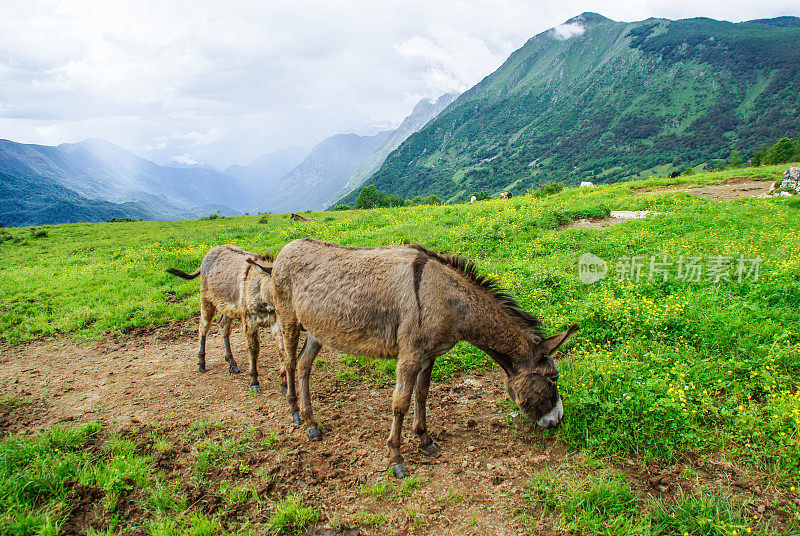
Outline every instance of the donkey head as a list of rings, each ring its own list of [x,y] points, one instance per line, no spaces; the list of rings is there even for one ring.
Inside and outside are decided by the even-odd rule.
[[[568,330],[537,343],[532,343],[526,358],[516,361],[513,365],[513,370],[507,374],[506,386],[510,398],[514,401],[525,416],[536,422],[538,426],[545,428],[555,427],[560,423],[563,417],[563,406],[557,388],[558,372],[552,356],[555,351],[578,329],[578,325],[572,325]]]
[[[272,297],[269,292],[270,285],[263,283],[260,286],[260,299],[265,310],[257,311],[262,314],[274,315],[274,305]],[[262,264],[251,258],[247,258],[246,262],[256,268],[261,275],[267,280],[271,278],[272,268],[271,260],[268,264]]]

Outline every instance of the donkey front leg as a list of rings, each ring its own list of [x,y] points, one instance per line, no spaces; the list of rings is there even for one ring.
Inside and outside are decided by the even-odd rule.
[[[419,439],[419,448],[425,455],[432,456],[439,456],[439,447],[433,440],[427,431],[426,416],[426,403],[429,390],[433,363],[433,358],[421,364],[423,365],[417,376],[414,394],[415,405],[414,422],[414,431]]]
[[[403,462],[403,458],[400,451],[400,447],[402,439],[402,428],[404,416],[408,412],[417,376],[420,371],[422,360],[406,355],[400,354],[398,362],[396,384],[392,400],[393,422],[390,434],[387,442],[389,451],[390,462],[392,466],[394,475],[398,478],[404,478],[408,473]]]
[[[255,393],[260,393],[260,388],[258,378],[257,363],[260,350],[259,329],[259,325],[256,318],[247,318],[243,321],[247,341],[247,345],[250,359],[250,373],[251,379],[250,390]]]
[[[201,312],[199,326],[198,370],[202,373],[206,372],[205,352],[206,340],[216,309],[215,305],[209,300],[204,300],[201,296]]]
[[[298,362],[298,369],[300,384],[300,400],[301,416],[307,427],[307,431],[310,439],[315,441],[323,439],[313,415],[310,393],[310,374],[313,363],[321,347],[309,334],[307,336],[305,345]]]
[[[220,324],[220,330],[222,334],[223,343],[225,354],[225,359],[229,366],[229,373],[237,374],[241,372],[239,367],[233,357],[230,345],[230,334],[233,322],[233,319],[223,314]]]

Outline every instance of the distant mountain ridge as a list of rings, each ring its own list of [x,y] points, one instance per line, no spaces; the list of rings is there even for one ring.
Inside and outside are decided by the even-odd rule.
[[[245,166],[233,165],[225,169],[223,173],[237,177],[245,183],[252,199],[257,199],[277,186],[284,175],[300,164],[309,153],[308,149],[294,146],[265,154],[261,156],[253,162]],[[251,208],[255,208],[254,204]]]
[[[522,192],[554,180],[576,185],[582,180],[612,183],[656,168],[660,174],[725,157],[735,148],[747,156],[764,144],[800,131],[800,18],[790,17],[733,23],[702,18],[681,20],[651,19],[630,23],[613,21],[595,13],[584,13],[533,37],[507,59],[501,67],[459,97],[424,128],[408,137],[365,183],[406,198],[434,194],[451,201],[467,199],[475,190]],[[342,200],[351,205],[358,193],[354,191]]]
[[[354,134],[338,134],[327,138],[314,147],[305,159],[280,179],[274,187],[263,194],[258,203],[259,211],[281,212],[311,210],[318,210],[325,207],[325,203],[335,194],[348,179],[357,165],[376,151],[391,136],[391,130],[372,136],[361,136]]]
[[[79,143],[48,146],[16,143],[8,140],[0,140],[0,169],[7,179],[12,176],[17,178],[16,187],[26,184],[33,188],[36,183],[47,184],[52,194],[58,196],[57,191],[64,194],[64,199],[80,199],[84,201],[109,203],[113,205],[133,204],[126,209],[142,217],[165,220],[196,217],[213,208],[230,213],[240,212],[247,207],[252,198],[245,193],[240,179],[203,167],[172,167],[160,166],[104,140],[89,139]],[[14,199],[4,198],[2,203],[7,206]],[[53,218],[38,223],[54,223]]]
[[[421,101],[397,129],[366,136],[339,134],[323,140],[311,151],[297,147],[291,147],[263,155],[249,165],[232,165],[221,173],[203,164],[172,163],[161,166],[102,139],[88,139],[81,142],[47,146],[0,140],[0,224],[20,226],[127,218],[165,221],[194,218],[217,211],[229,215],[251,211],[299,211],[325,208],[345,193],[361,184],[409,134],[419,129],[452,101],[455,95],[445,95],[437,99]]]
[[[399,127],[395,129],[380,147],[357,165],[344,187],[326,201],[326,205],[332,205],[338,199],[359,187],[377,171],[391,152],[395,149],[410,135],[417,131],[434,118],[451,103],[455,100],[458,94],[454,93],[447,93],[435,99],[423,99],[417,103],[409,116],[405,118]]]
[[[90,200],[70,190],[43,176],[15,175],[0,171],[0,221],[3,225],[16,227],[58,223],[97,222],[113,219],[156,219],[155,215],[135,203],[127,203],[117,204],[106,201]]]
[[[257,210],[277,212],[311,210],[320,210],[330,206],[343,195],[357,188],[377,170],[389,154],[411,134],[420,129],[450,104],[457,94],[446,94],[434,99],[422,99],[396,129],[380,132],[371,136],[360,136],[356,134],[338,134],[325,139],[312,149],[304,160],[278,180],[272,188],[267,189],[258,202]]]

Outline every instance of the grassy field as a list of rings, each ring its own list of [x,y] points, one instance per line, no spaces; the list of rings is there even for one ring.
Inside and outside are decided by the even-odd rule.
[[[666,187],[714,184],[733,177],[778,178],[786,165],[642,181],[468,205],[416,207],[316,213],[317,222],[291,222],[287,215],[261,215],[166,223],[124,222],[0,230],[0,336],[6,346],[48,335],[87,338],[191,317],[198,313],[198,285],[163,273],[169,266],[192,272],[210,247],[230,243],[251,251],[276,253],[287,241],[308,236],[347,245],[370,246],[416,242],[437,250],[463,255],[500,280],[525,308],[540,316],[548,335],[575,322],[581,326],[559,368],[566,418],[555,434],[571,450],[604,461],[633,457],[649,464],[722,453],[743,470],[764,480],[791,503],[800,483],[800,338],[796,321],[800,303],[800,204],[796,198],[748,199],[717,203],[696,196],[659,190]],[[709,494],[639,508],[623,475],[599,468],[594,475],[532,474],[526,501],[559,513],[561,531],[590,534],[735,534],[770,532],[732,498]],[[94,482],[107,492],[103,500],[112,502],[120,490],[152,484],[152,467],[122,440],[104,436],[102,449],[84,449],[99,432],[99,426],[73,430],[58,429],[36,438],[4,438],[0,453],[0,517],[22,524],[28,515],[40,520],[27,534],[47,534],[42,519],[57,520],[58,502],[64,499],[58,478]],[[487,356],[463,343],[437,361],[435,375],[440,381],[465,370],[492,366]],[[214,534],[213,521],[176,516],[186,504],[170,498],[171,529],[149,527],[151,534]],[[568,227],[575,218],[603,218],[612,210],[650,210],[658,214],[602,230]],[[586,285],[578,278],[578,258],[587,251],[605,260],[611,270],[606,279]],[[316,513],[290,496],[275,512],[289,511],[286,522],[311,523]],[[378,377],[392,376],[392,367],[356,356],[344,360],[371,367]],[[678,273],[681,258],[703,268],[696,280]],[[637,263],[642,264],[640,279],[624,271]],[[651,263],[667,271],[650,278]],[[786,514],[800,520],[797,505]],[[24,478],[34,478],[35,486],[24,485]],[[190,527],[211,524],[207,531]]]

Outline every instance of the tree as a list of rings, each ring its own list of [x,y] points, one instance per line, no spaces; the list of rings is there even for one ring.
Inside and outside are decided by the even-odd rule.
[[[379,206],[380,197],[380,193],[374,185],[370,185],[363,188],[359,194],[354,207],[358,209],[373,208]]]
[[[727,161],[727,168],[731,169],[740,167],[742,163],[742,158],[737,150],[733,150],[730,155]]]
[[[769,148],[764,159],[764,163],[771,164],[778,164],[792,161],[795,153],[795,145],[793,140],[789,138],[783,138],[776,143],[776,144]]]
[[[383,191],[378,190],[373,184],[362,188],[356,201],[355,208],[362,209],[379,207],[402,206],[406,203],[402,197],[394,194],[390,195]]]

